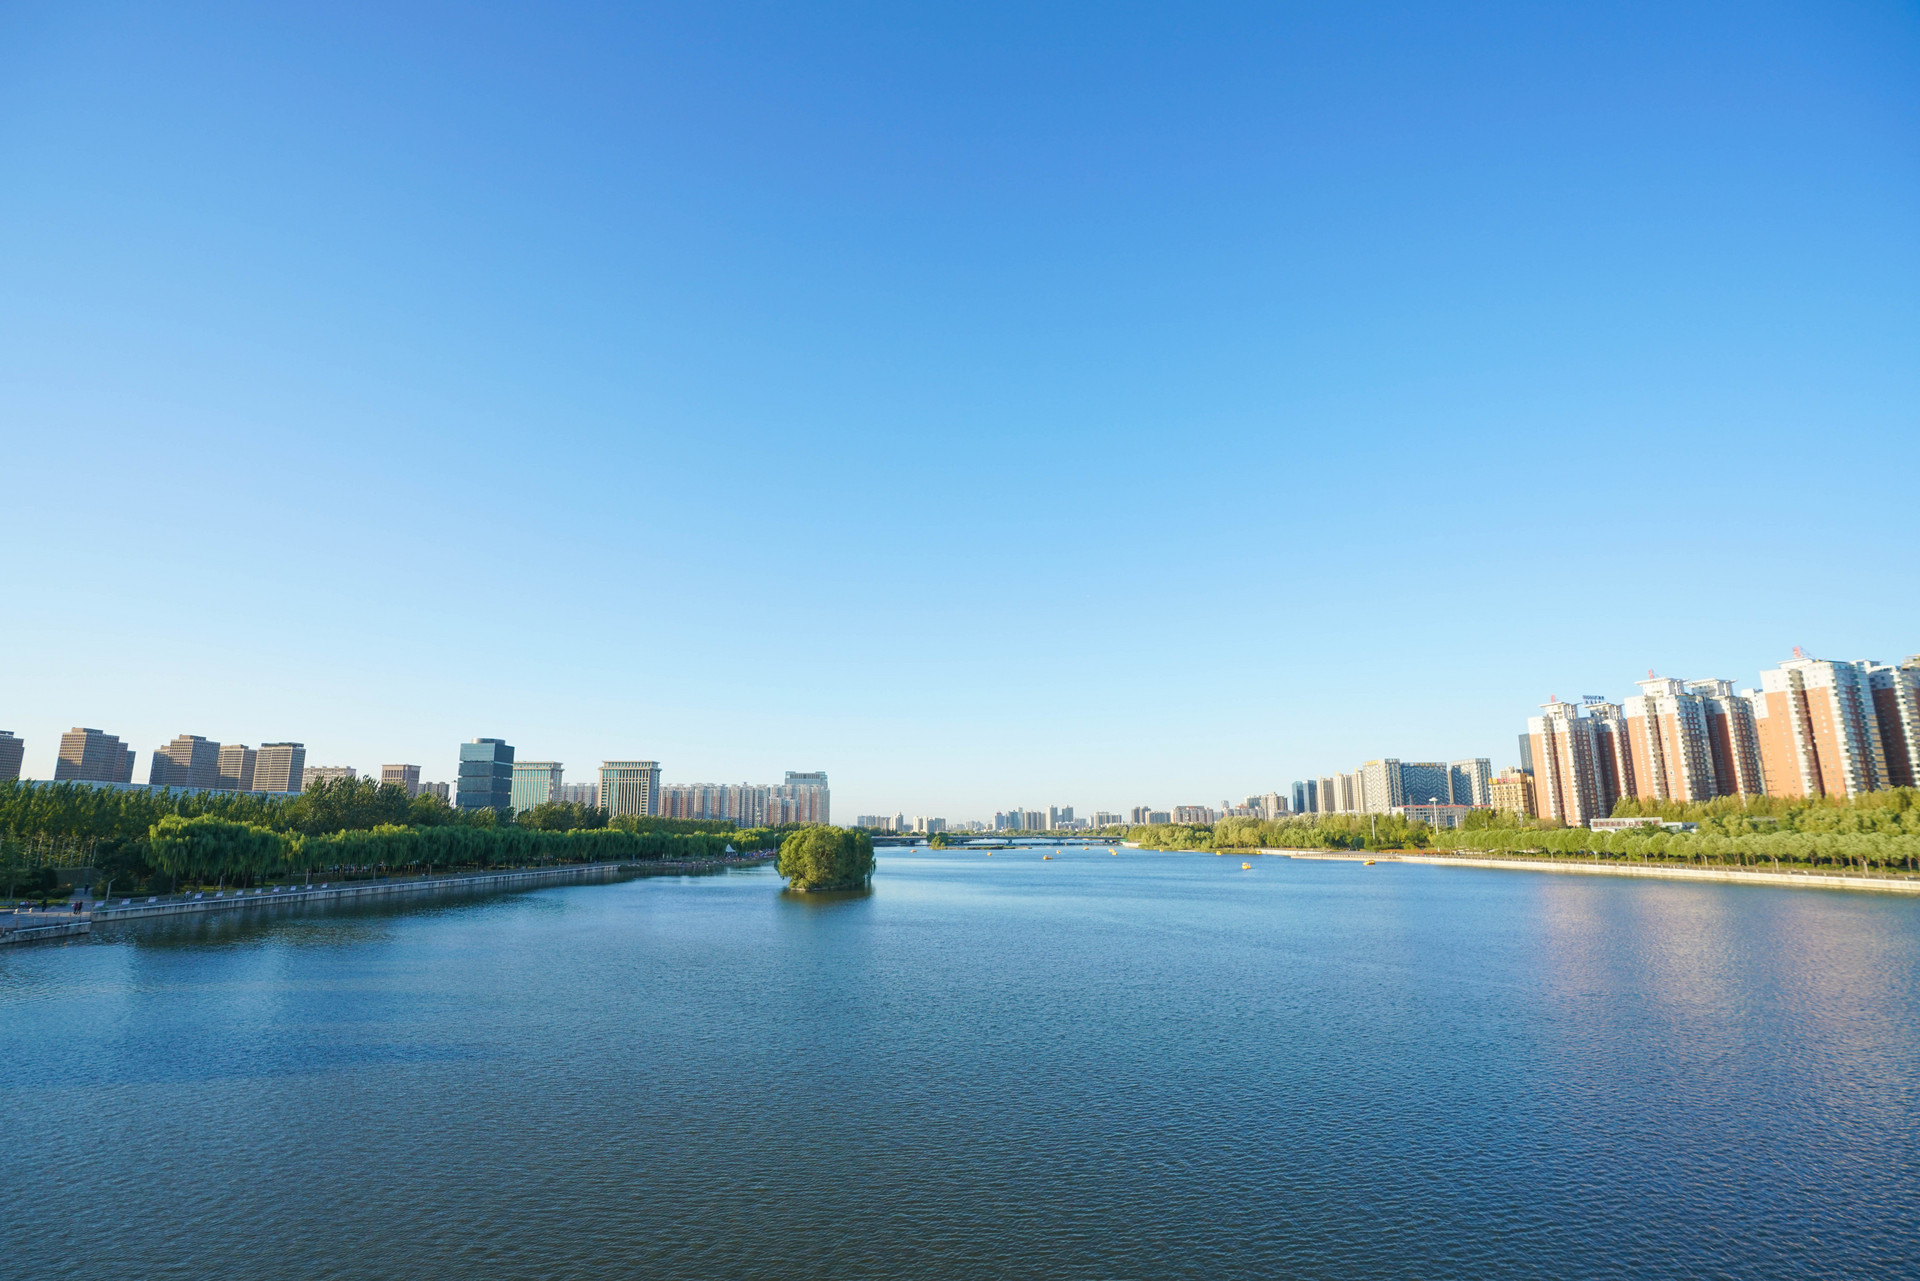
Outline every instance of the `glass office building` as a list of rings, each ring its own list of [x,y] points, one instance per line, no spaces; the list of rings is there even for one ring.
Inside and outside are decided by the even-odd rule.
[[[456,808],[509,810],[512,804],[514,748],[503,740],[492,738],[478,738],[461,745],[455,800]]]
[[[538,805],[561,799],[563,765],[558,762],[516,762],[512,766],[511,806],[516,813],[522,813]]]

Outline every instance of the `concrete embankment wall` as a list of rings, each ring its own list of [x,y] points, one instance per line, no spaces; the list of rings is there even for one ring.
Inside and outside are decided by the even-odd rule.
[[[73,920],[54,924],[20,927],[0,925],[0,945],[34,942],[88,934],[91,929],[91,922],[84,920]]]
[[[1263,848],[1260,853],[1330,861],[1387,861],[1447,866],[1642,877],[1661,879],[1773,885],[1801,888],[1856,890],[1904,894],[1920,894],[1920,880],[1819,873],[1723,870],[1708,868],[1682,868],[1585,861],[1572,857],[1562,860],[1454,857],[1405,853],[1381,853]]]
[[[764,858],[743,858],[734,860],[628,863],[597,863],[550,868],[450,876],[420,880],[350,882],[334,885],[223,897],[95,907],[90,917],[100,924],[154,917],[333,902],[409,894],[455,891],[480,891],[535,887],[542,884],[605,880],[625,875],[676,874],[764,862]]]

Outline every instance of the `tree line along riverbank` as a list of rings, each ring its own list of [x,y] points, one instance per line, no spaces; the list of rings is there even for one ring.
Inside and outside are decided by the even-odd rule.
[[[1265,848],[1407,850],[1466,853],[1580,855],[1645,864],[1872,869],[1910,873],[1920,871],[1920,789],[1892,788],[1848,798],[1720,798],[1705,802],[1621,801],[1613,816],[1698,824],[1693,832],[1650,827],[1597,832],[1493,811],[1474,811],[1460,829],[1438,829],[1394,815],[1306,815],[1274,820],[1229,817],[1209,826],[1163,825],[1130,828],[1128,840],[1153,849],[1226,851]]]
[[[455,809],[435,796],[409,797],[403,787],[361,779],[337,779],[285,798],[229,793],[166,794],[90,787],[82,784],[0,781],[0,875],[9,897],[58,890],[61,869],[87,868],[122,892],[163,893],[205,884],[251,885],[321,873],[344,876],[397,868],[424,871],[528,866],[561,862],[700,860],[775,849],[797,827],[742,829],[728,822],[613,816],[593,807],[553,802],[517,815]]]

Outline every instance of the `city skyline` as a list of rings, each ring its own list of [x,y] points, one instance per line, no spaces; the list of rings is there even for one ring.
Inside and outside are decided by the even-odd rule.
[[[1541,816],[1578,820],[1604,816],[1621,796],[1669,795],[1700,800],[1714,795],[1803,794],[1820,778],[1818,763],[1786,765],[1784,698],[1790,671],[1818,669],[1820,683],[1831,682],[1837,668],[1857,683],[1876,754],[1863,766],[1850,754],[1837,766],[1839,744],[1829,741],[1827,772],[1844,769],[1839,786],[1856,791],[1891,785],[1911,785],[1920,756],[1920,655],[1906,654],[1907,645],[1894,660],[1814,658],[1797,645],[1791,656],[1757,672],[1758,679],[1736,694],[1741,682],[1723,677],[1684,679],[1648,675],[1632,683],[1641,693],[1614,702],[1605,695],[1584,694],[1576,705],[1552,697],[1539,708],[1547,717],[1529,716],[1509,762],[1500,755],[1420,761],[1409,758],[1372,758],[1349,772],[1316,773],[1251,790],[1202,786],[1172,800],[1170,788],[1149,784],[1134,791],[1156,796],[1152,806],[1126,801],[1108,812],[1163,810],[1170,816],[1182,809],[1206,808],[1221,814],[1263,811],[1263,798],[1284,799],[1285,813],[1378,813],[1433,798],[1443,803],[1493,805],[1492,783],[1514,768],[1529,770],[1556,758],[1542,751],[1543,724],[1558,716],[1601,744],[1577,749],[1597,759],[1602,746],[1616,763],[1609,766],[1577,764],[1586,756],[1569,756],[1527,786],[1528,802]],[[286,790],[287,768],[301,769],[303,782],[351,770],[355,775],[399,781],[417,791],[421,785],[420,766],[383,765],[367,771],[315,762],[302,743],[268,743],[257,749],[180,732],[147,755],[146,781],[177,786],[200,786],[196,769],[224,788],[259,771],[255,756],[265,753],[264,779],[277,771],[278,782],[262,782],[260,790]],[[131,783],[140,757],[130,744],[111,732],[75,728],[62,733],[49,755],[100,762],[73,776]],[[843,782],[840,812],[937,819],[950,824],[979,823],[991,830],[1002,811],[992,805],[978,807],[944,802],[907,806],[873,804],[874,786]],[[1712,736],[1700,727],[1695,755],[1713,753],[1703,764],[1684,757],[1654,766],[1659,749],[1648,737],[1647,726],[1681,714],[1718,716]],[[604,760],[593,772],[597,777],[613,765],[644,765],[651,771],[640,792],[658,806],[661,796],[690,793],[721,795],[747,788],[780,790],[777,785],[701,783],[666,775],[657,761]],[[544,796],[580,800],[580,783],[563,783],[560,760],[502,764],[498,795],[532,795],[522,790],[523,765],[547,772]],[[57,779],[59,769],[35,774],[34,736],[4,729],[5,764],[19,760],[19,777]],[[1748,718],[1744,728],[1728,739],[1729,710]],[[1217,808],[1200,796],[1241,793],[1245,801],[1222,800]],[[1075,801],[1066,812],[1099,813],[1111,797],[1090,808]],[[482,738],[455,749],[461,754],[478,742],[511,743],[510,739]],[[1771,738],[1764,702],[1776,703]],[[1577,776],[1571,793],[1558,780],[1563,773]],[[457,782],[462,765],[456,758],[447,777]],[[1008,790],[1042,791],[1027,780]],[[1419,771],[1418,778],[1401,784],[1401,771]],[[811,776],[786,770],[788,783]],[[1780,775],[1771,788],[1764,782],[1768,773]],[[1644,781],[1639,787],[1631,784],[1636,769]],[[1581,769],[1591,775],[1586,783],[1576,781]],[[1089,789],[1113,793],[1118,784]],[[391,773],[411,768],[411,779]],[[849,804],[847,790],[864,799]],[[766,812],[763,798],[752,813]],[[604,793],[593,783],[595,800]],[[1697,774],[1707,782],[1687,782]],[[793,813],[812,815],[805,806]]]

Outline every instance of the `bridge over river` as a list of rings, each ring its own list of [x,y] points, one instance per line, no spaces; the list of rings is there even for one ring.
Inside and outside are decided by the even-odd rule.
[[[1011,836],[1004,833],[949,833],[944,834],[948,847],[1013,848],[1017,847],[1119,845],[1124,838],[1118,836],[1023,835]],[[929,835],[904,833],[893,835],[874,835],[875,847],[924,845],[930,840]]]

